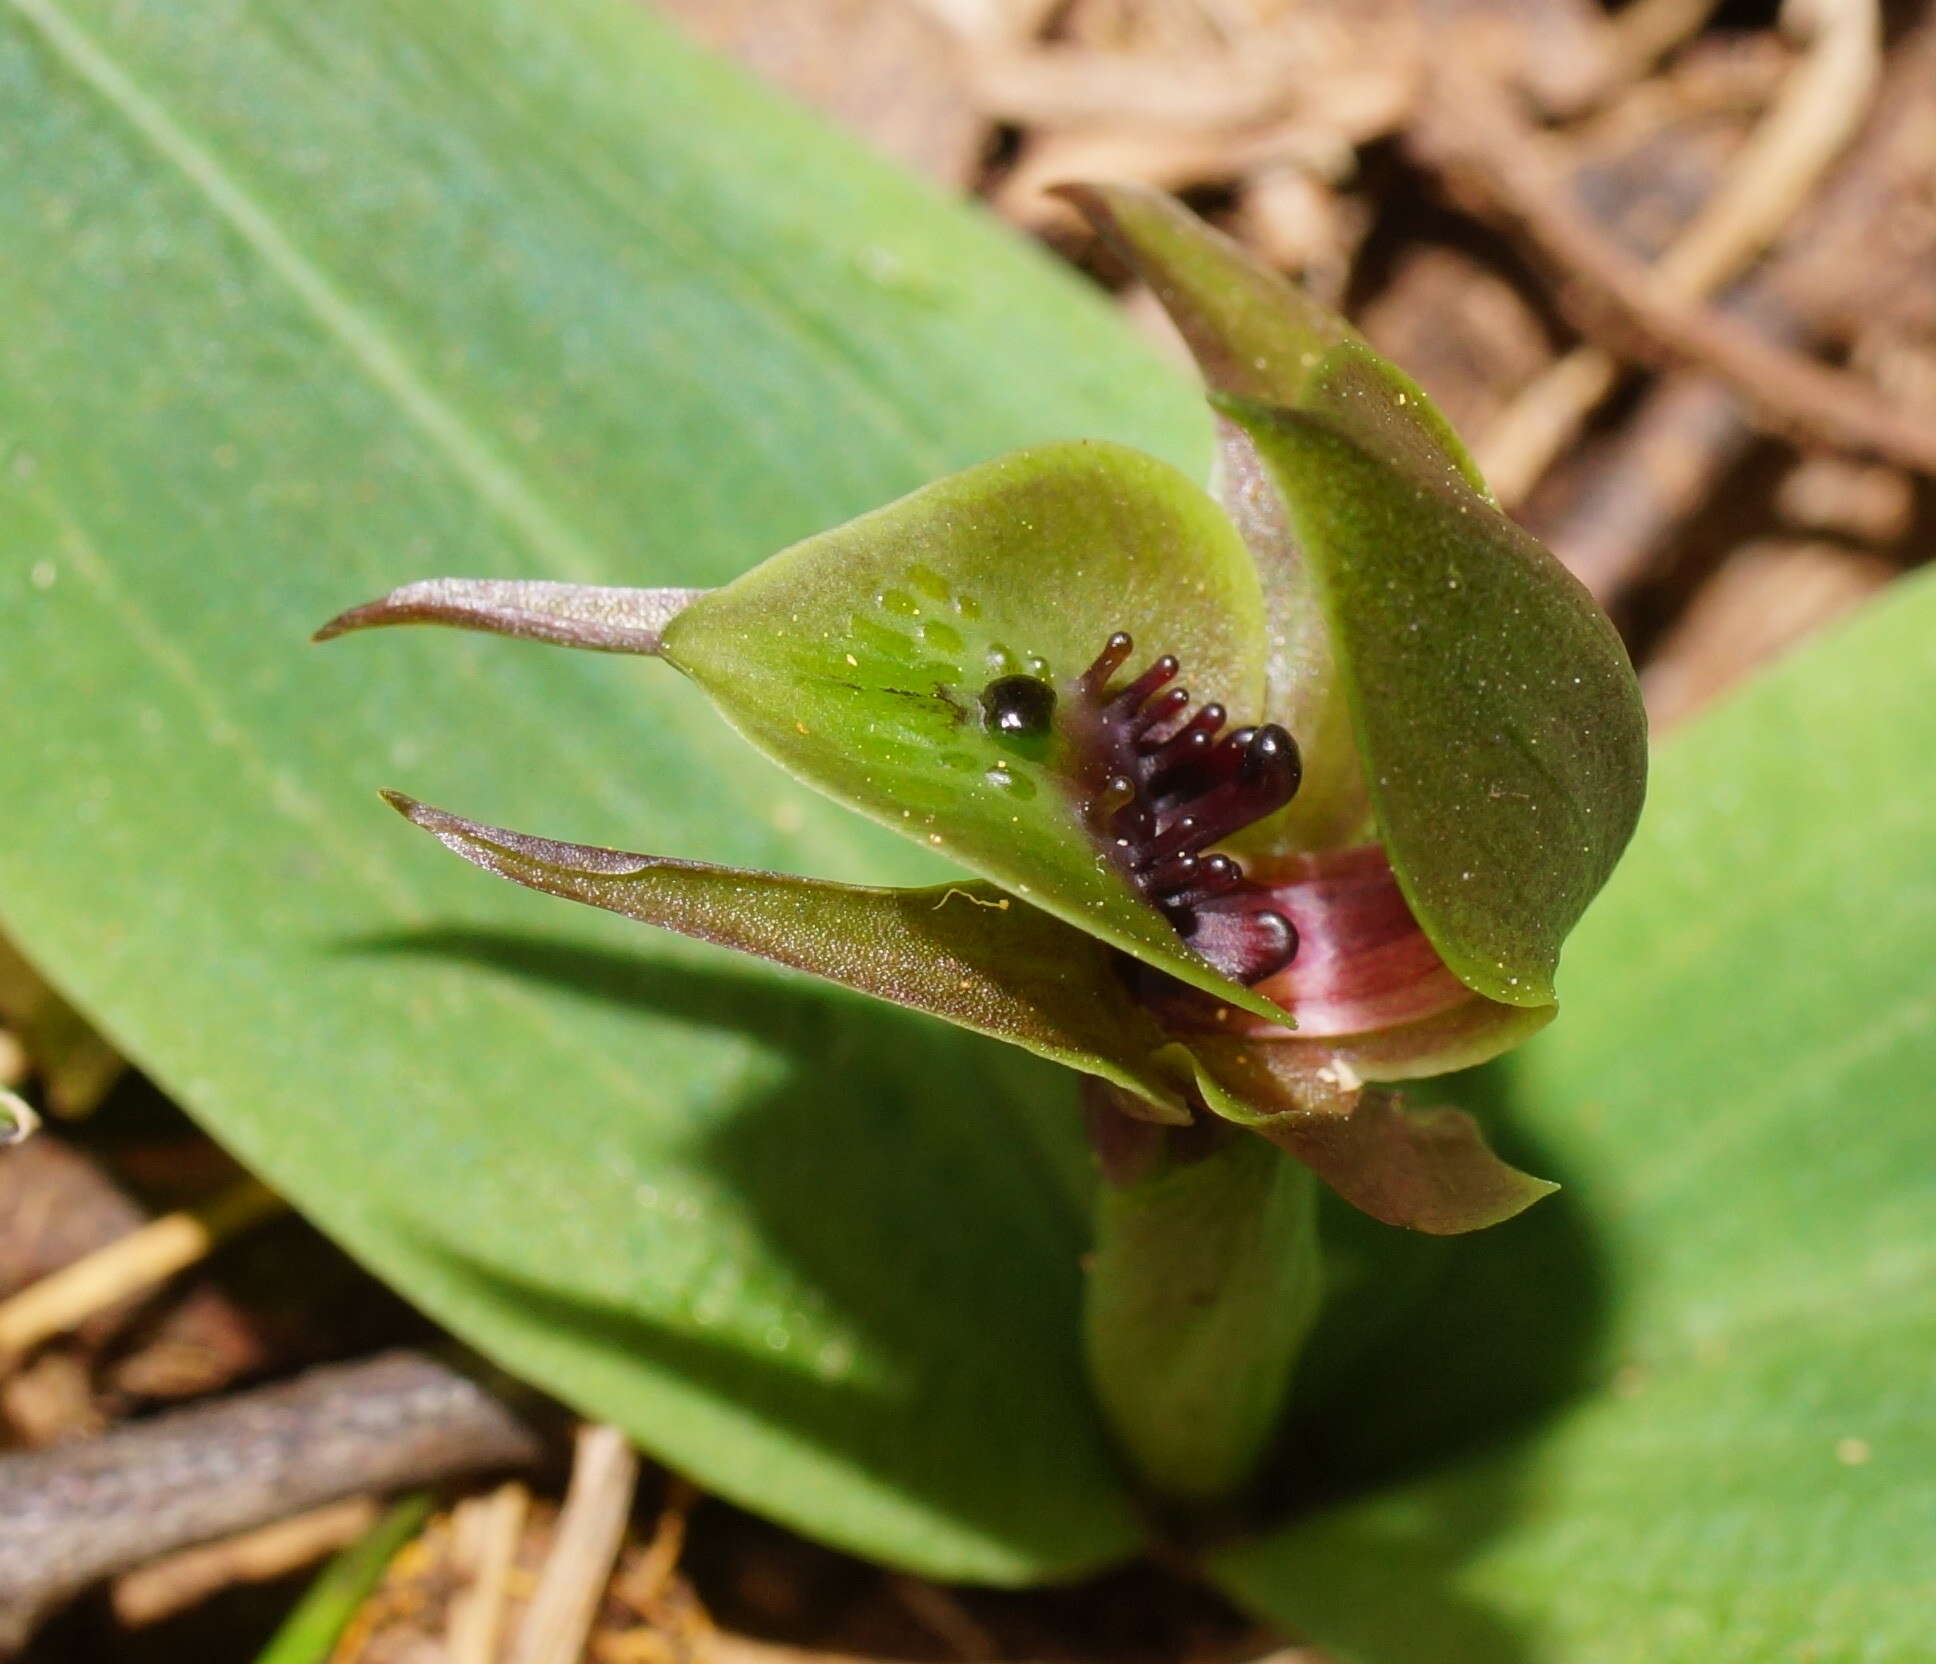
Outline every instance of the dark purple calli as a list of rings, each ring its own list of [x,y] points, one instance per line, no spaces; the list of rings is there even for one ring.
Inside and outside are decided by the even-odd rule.
[[[1496,1056],[1552,1019],[1558,949],[1632,832],[1644,788],[1645,728],[1625,651],[1583,590],[1493,503],[1457,440],[1414,384],[1274,274],[1154,192],[1084,188],[1072,196],[1160,296],[1198,356],[1219,417],[1220,463],[1214,496],[1156,460],[1098,441],[1043,445],[973,468],[787,550],[718,591],[595,589],[539,582],[430,580],[343,614],[320,633],[424,621],[664,659],[696,681],[742,735],[808,783],[954,860],[977,878],[921,892],[857,888],[536,839],[393,797],[399,810],[467,859],[512,880],[777,961],[1033,1050],[1093,1077],[1090,1110],[1109,1172],[1089,1319],[1091,1371],[1117,1433],[1153,1485],[1177,1497],[1218,1496],[1242,1481],[1269,1431],[1315,1298],[1310,1210],[1279,1149],[1383,1222],[1450,1234],[1506,1219],[1552,1188],[1502,1163],[1463,1113],[1408,1111],[1390,1087]],[[1204,1136],[1224,1123],[1263,1138]]]

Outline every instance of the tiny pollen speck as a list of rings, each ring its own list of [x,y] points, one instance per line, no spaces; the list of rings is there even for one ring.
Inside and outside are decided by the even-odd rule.
[[[1846,1437],[1837,1441],[1835,1448],[1835,1459],[1844,1466],[1859,1466],[1865,1464],[1871,1459],[1872,1449],[1868,1441],[1855,1437]]]

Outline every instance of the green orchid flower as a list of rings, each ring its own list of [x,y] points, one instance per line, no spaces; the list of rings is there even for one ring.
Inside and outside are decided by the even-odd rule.
[[[972,468],[786,550],[717,591],[605,589],[537,582],[431,579],[339,616],[319,634],[422,621],[662,659],[697,682],[741,735],[804,781],[945,855],[974,877],[919,891],[856,887],[565,843],[492,827],[390,793],[394,806],[466,859],[516,882],[785,964],[1023,1047],[1082,1072],[1105,1185],[1088,1323],[1092,1375],[1125,1448],[1158,1490],[1200,1500],[1241,1485],[1268,1439],[1317,1296],[1307,1170],[1380,1221],[1442,1234],[1507,1219],[1552,1188],[1499,1160],[1466,1115],[1407,1109],[1393,1087],[1496,1056],[1553,1018],[1560,946],[1625,847],[1643,797],[1647,736],[1629,660],[1605,616],[1547,551],[1503,515],[1451,430],[1414,383],[1283,279],[1156,192],[1086,187],[1068,193],[1165,304],[1207,378],[1221,447],[1213,495],[1154,458],[1098,441],[1043,444]]]

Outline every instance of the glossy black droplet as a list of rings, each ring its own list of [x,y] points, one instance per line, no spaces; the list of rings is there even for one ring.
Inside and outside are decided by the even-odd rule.
[[[1057,700],[1055,691],[1049,684],[1036,677],[1018,674],[1002,677],[988,684],[982,691],[981,700],[985,728],[997,738],[1012,741],[1040,740],[1047,737],[1051,730]]]
[[[1280,795],[1286,803],[1295,795],[1302,778],[1301,754],[1293,736],[1280,725],[1271,722],[1245,734],[1243,769],[1246,778],[1257,782],[1269,781],[1269,791]]]

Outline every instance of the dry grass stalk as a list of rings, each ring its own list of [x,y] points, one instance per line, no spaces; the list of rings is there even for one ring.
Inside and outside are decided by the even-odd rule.
[[[139,1628],[171,1618],[235,1583],[268,1582],[313,1564],[364,1536],[381,1516],[381,1508],[372,1497],[349,1498],[261,1528],[173,1554],[121,1576],[112,1586],[111,1607],[123,1627]]]
[[[244,1179],[203,1206],[166,1215],[46,1276],[0,1304],[0,1361],[20,1357],[47,1339],[73,1329],[96,1313],[162,1282],[203,1259],[221,1243],[286,1209],[286,1203],[253,1179]]]
[[[552,1547],[510,1654],[510,1664],[576,1664],[585,1647],[623,1540],[638,1478],[639,1462],[622,1432],[611,1426],[589,1425],[579,1429],[572,1472]]]
[[[529,1512],[530,1494],[522,1484],[511,1481],[485,1498],[468,1500],[458,1511],[458,1545],[469,1581],[452,1600],[446,1632],[447,1664],[498,1664],[512,1577]]]

